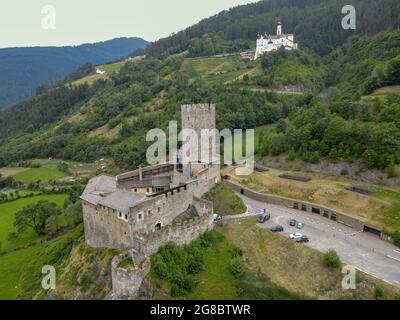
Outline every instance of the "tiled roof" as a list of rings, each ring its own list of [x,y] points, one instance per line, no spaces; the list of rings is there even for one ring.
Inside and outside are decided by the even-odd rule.
[[[129,213],[129,208],[140,202],[146,198],[145,194],[141,193],[134,193],[123,189],[119,189],[114,192],[102,198],[99,204],[110,208],[114,209],[123,213]]]
[[[147,197],[143,194],[135,193],[122,189],[117,188],[116,178],[114,177],[102,175],[93,178],[89,181],[84,191],[80,198],[94,205],[98,205],[99,204],[119,211],[125,213],[129,213],[129,207],[133,206],[137,203],[145,199]]]

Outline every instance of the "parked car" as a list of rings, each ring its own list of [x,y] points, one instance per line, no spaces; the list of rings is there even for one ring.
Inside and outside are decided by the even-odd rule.
[[[294,234],[290,234],[289,238],[290,236],[290,238],[295,240],[298,239],[302,238],[303,235],[300,233],[292,233]]]
[[[304,225],[302,222],[298,222],[297,225],[297,229],[301,229],[305,226]]]
[[[260,223],[264,223],[269,220],[271,216],[270,213],[263,213],[265,214],[261,214],[258,218],[258,222]]]
[[[301,243],[305,243],[309,242],[309,238],[306,236],[302,236],[302,237],[295,239],[295,241]]]
[[[290,219],[289,221],[289,225],[292,226],[296,226],[296,220],[294,219]]]
[[[214,222],[217,222],[222,220],[222,217],[221,216],[217,214],[213,214],[213,218]]]
[[[281,232],[285,229],[280,225],[278,225],[271,228],[272,233],[273,232]]]

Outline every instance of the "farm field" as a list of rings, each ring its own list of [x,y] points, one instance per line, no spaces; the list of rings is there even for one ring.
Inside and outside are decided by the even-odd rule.
[[[243,60],[238,54],[233,56],[221,57],[191,58],[186,58],[181,68],[181,72],[188,76],[192,80],[199,77],[211,83],[227,83],[241,77],[246,74],[254,74],[259,67],[259,63]]]
[[[45,166],[47,167],[33,168],[29,168],[26,170],[18,173],[14,175],[15,180],[28,183],[31,182],[41,181],[45,183],[49,182],[51,180],[55,180],[64,176],[66,174],[60,171],[54,166]]]
[[[39,237],[32,229],[28,230],[13,243],[11,245],[7,239],[8,233],[15,231],[15,229],[13,225],[15,213],[17,212],[29,204],[34,204],[42,200],[46,200],[51,202],[55,202],[59,207],[62,207],[65,199],[67,198],[67,194],[50,194],[48,195],[40,195],[27,198],[23,198],[16,200],[11,201],[0,204],[0,240],[2,244],[0,248],[0,253],[3,252],[26,245],[31,241],[35,240]]]

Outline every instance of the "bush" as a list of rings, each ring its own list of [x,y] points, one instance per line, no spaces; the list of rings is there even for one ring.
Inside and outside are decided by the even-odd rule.
[[[236,257],[231,260],[229,268],[230,273],[236,278],[239,279],[243,277],[245,273],[246,269],[246,268],[242,259],[238,257]]]
[[[348,170],[346,169],[342,169],[340,173],[342,176],[347,176],[348,174]]]
[[[340,259],[335,250],[332,249],[328,251],[323,255],[323,262],[326,267],[332,268],[336,268],[340,267],[341,263]]]
[[[379,300],[383,300],[387,299],[386,295],[383,289],[384,288],[378,287],[376,287],[374,293],[374,299]]]
[[[195,278],[189,275],[181,273],[176,273],[171,279],[171,295],[174,297],[180,296],[190,292],[192,292],[196,285],[197,284]]]

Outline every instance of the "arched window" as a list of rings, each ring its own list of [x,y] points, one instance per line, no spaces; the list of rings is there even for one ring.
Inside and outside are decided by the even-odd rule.
[[[161,226],[162,228],[161,223],[157,223],[155,226],[155,231],[161,230]]]

